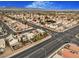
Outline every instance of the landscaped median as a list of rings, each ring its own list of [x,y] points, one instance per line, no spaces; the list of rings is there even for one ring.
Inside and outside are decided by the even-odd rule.
[[[35,46],[51,38],[51,35],[50,34],[46,34],[46,31],[42,36],[40,33],[33,38],[33,42],[28,43],[24,45],[20,48],[15,50],[11,50],[11,48],[7,47],[6,49],[7,51],[0,55],[0,57],[10,57],[20,53],[25,50],[30,49],[30,48]],[[44,36],[43,37],[43,35],[44,35]]]

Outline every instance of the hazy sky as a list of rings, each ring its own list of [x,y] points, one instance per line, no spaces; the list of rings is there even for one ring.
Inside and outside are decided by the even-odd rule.
[[[62,9],[60,10],[65,9],[79,9],[79,1],[0,1],[0,7],[12,7],[25,8],[37,8],[50,9]]]

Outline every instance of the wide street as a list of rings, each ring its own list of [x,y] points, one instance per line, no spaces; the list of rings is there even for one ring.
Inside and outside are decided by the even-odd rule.
[[[79,42],[77,38],[75,38],[75,36],[78,32],[79,34],[79,25],[68,30],[64,32],[59,32],[61,33],[54,32],[47,29],[34,24],[30,22],[27,22],[27,23],[35,28],[43,28],[41,29],[45,30],[49,32],[49,30],[52,36],[52,38],[46,41],[41,43],[42,44],[38,44],[38,45],[33,47],[18,54],[11,57],[17,57],[15,58],[19,57],[23,58],[24,57],[46,57],[52,53],[50,52],[54,52],[55,51],[64,44],[67,43],[71,43],[69,42],[75,43],[79,45]],[[20,22],[22,22],[21,19]],[[14,20],[16,20],[15,18]],[[48,51],[47,49],[48,47]],[[18,20],[17,19],[17,21],[18,21]],[[52,43],[52,44],[51,45],[51,43]]]
[[[4,27],[5,30],[6,28],[7,34],[8,35],[0,36],[0,40],[2,38],[6,38],[8,36],[12,33],[14,33],[7,25],[0,20],[0,23],[2,23]]]
[[[60,47],[64,44],[67,43],[71,43],[69,42],[75,43],[79,45],[79,41],[75,36],[78,32],[79,34],[79,25],[68,30],[64,32],[56,33],[58,32],[51,31],[47,29],[34,24],[30,22],[27,22],[27,23],[35,28],[40,28],[47,31],[51,33],[52,37],[49,39],[33,47],[18,54],[11,57],[14,58],[15,57],[16,58],[21,57],[19,58],[28,57],[36,58],[39,57],[37,58],[43,57],[45,57],[49,56],[52,52],[54,52]],[[12,31],[13,30],[9,29],[8,28],[5,24],[5,26],[10,32],[8,33],[12,33]],[[17,19],[13,19],[12,17],[13,20],[17,20],[18,21]],[[22,22],[23,23],[21,20],[18,22]],[[11,17],[10,16],[10,18],[11,18]],[[23,33],[24,33],[24,32],[23,31]]]

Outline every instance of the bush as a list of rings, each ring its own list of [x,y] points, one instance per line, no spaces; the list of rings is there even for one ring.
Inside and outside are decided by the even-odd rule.
[[[31,39],[35,42],[42,39],[47,36],[47,32],[46,31],[43,35],[40,33],[33,38]]]

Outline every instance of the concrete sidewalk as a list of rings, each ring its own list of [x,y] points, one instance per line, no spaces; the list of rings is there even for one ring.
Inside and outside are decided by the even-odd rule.
[[[57,50],[49,56],[47,57],[49,58],[53,57],[55,55],[57,55],[55,54],[65,46],[68,44],[69,44],[71,43],[67,43],[63,45]]]
[[[12,51],[10,47],[7,47],[5,52],[1,55],[0,54],[0,58],[8,58],[15,55],[20,53],[25,50],[30,49],[32,47],[36,46],[36,45],[41,43],[49,39],[50,37],[51,39],[51,35],[48,36],[43,39],[32,43],[28,43],[24,46],[16,50]]]

